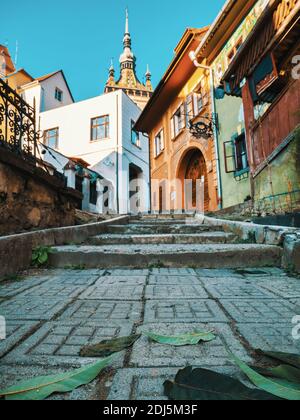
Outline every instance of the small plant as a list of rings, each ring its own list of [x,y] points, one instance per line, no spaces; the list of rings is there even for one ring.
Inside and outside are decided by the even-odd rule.
[[[83,264],[79,264],[77,265],[73,265],[65,266],[64,269],[67,270],[82,271],[88,269],[85,267],[87,266]]]
[[[165,264],[160,261],[156,262],[158,263],[149,264],[148,268],[151,269],[153,269],[166,268]]]
[[[51,248],[49,247],[37,247],[39,248],[35,248],[32,253],[32,265],[35,267],[41,267],[47,264],[47,263],[49,259],[49,253],[51,252]]]

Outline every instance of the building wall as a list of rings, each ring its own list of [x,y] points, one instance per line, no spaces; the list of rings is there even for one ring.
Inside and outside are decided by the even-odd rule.
[[[218,115],[219,125],[220,130],[218,135],[219,147],[219,153],[223,200],[223,208],[231,207],[232,206],[243,203],[248,196],[251,195],[249,172],[237,178],[234,173],[226,173],[224,146],[224,142],[229,142],[235,134],[240,134],[245,129],[243,104],[241,99],[226,95],[223,99],[216,100],[216,111]]]
[[[300,203],[300,137],[299,133],[280,154],[254,178],[255,198],[257,205],[261,207],[263,211],[272,211],[272,207],[273,203],[276,203],[277,210],[294,210],[299,207]],[[294,193],[291,195],[288,193]]]
[[[62,107],[72,104],[73,102],[72,96],[71,96],[64,79],[62,73],[58,73],[43,81],[40,82],[42,89],[42,101],[40,105],[40,110],[42,112]],[[60,89],[63,93],[63,97],[61,102],[55,99],[55,90],[56,88]]]
[[[131,119],[136,119],[141,111],[121,90],[111,93],[56,109],[44,112],[40,114],[41,131],[59,127],[59,141],[58,148],[59,152],[71,158],[75,157],[80,158],[89,163],[91,169],[100,174],[112,184],[113,191],[112,210],[117,211],[117,186],[119,190],[119,213],[128,213],[128,173],[129,161],[142,168],[144,173],[148,173],[148,149],[146,137],[141,139],[142,148],[138,149],[131,144]],[[110,115],[110,129],[109,138],[97,141],[91,141],[91,118]],[[143,211],[148,210],[148,204],[144,202]],[[117,172],[119,176],[119,184],[118,179]]]
[[[172,139],[171,128],[171,119],[178,108],[195,89],[204,75],[203,70],[197,69],[192,76],[186,83],[182,90],[163,113],[161,118],[156,123],[150,134],[151,177],[152,181],[152,204],[155,211],[159,210],[159,204],[158,200],[159,190],[159,182],[165,180],[169,180],[170,189],[166,193],[167,196],[164,205],[166,211],[174,210],[181,211],[183,207],[182,191],[179,191],[180,187],[175,186],[178,180],[183,181],[179,173],[184,160],[188,152],[193,149],[197,149],[201,151],[205,159],[207,168],[208,188],[209,199],[208,210],[212,211],[216,210],[218,206],[217,199],[217,184],[216,163],[214,145],[213,139],[197,139],[191,135],[188,126],[174,139]],[[164,137],[165,149],[159,156],[155,156],[155,137],[162,128],[164,131]],[[205,78],[206,92],[210,100],[210,88],[208,74]],[[208,106],[203,110],[203,114],[209,114],[210,110],[210,105],[208,102]]]

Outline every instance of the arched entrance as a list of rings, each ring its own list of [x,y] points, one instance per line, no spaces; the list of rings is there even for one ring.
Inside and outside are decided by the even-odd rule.
[[[180,163],[178,176],[182,184],[182,198],[183,209],[186,211],[208,211],[209,207],[209,200],[208,179],[206,162],[204,156],[200,150],[194,147],[185,154]]]

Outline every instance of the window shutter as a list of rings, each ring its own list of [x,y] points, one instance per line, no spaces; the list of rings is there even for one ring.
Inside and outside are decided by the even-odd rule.
[[[236,159],[235,152],[235,140],[232,139],[231,141],[224,142],[223,146],[224,148],[225,169],[226,174],[227,173],[232,173],[236,172],[236,162],[235,157]]]
[[[171,131],[171,139],[174,139],[175,135],[174,128],[174,117],[172,117],[170,121]]]
[[[197,116],[199,114],[198,103],[198,94],[196,93],[193,94],[194,111],[194,116]]]
[[[180,109],[181,119],[181,127],[182,129],[186,127],[186,102],[185,102],[181,105]]]
[[[160,135],[160,153],[163,149],[164,151],[164,132],[165,131],[161,130]]]

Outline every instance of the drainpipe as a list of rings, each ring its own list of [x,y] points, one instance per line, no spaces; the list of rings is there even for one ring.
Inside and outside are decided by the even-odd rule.
[[[222,194],[221,173],[220,169],[219,148],[219,141],[218,130],[215,123],[213,124],[214,136],[214,142],[216,157],[216,164],[218,184],[218,205],[219,209],[223,209],[222,200]],[[210,71],[211,87],[211,94],[212,112],[214,119],[216,115],[216,108],[214,88],[214,75],[213,70],[211,67],[200,64],[197,59],[197,50],[195,51],[191,51],[189,54],[190,60],[194,63],[195,67]]]
[[[116,99],[116,123],[117,121],[116,128],[117,141],[116,158],[116,189],[117,213],[118,215],[120,210],[119,199],[119,95],[117,92]]]
[[[148,139],[149,155],[149,203],[150,215],[152,212],[152,182],[151,163],[151,149],[150,138],[148,134],[146,133],[142,133],[142,135]]]

